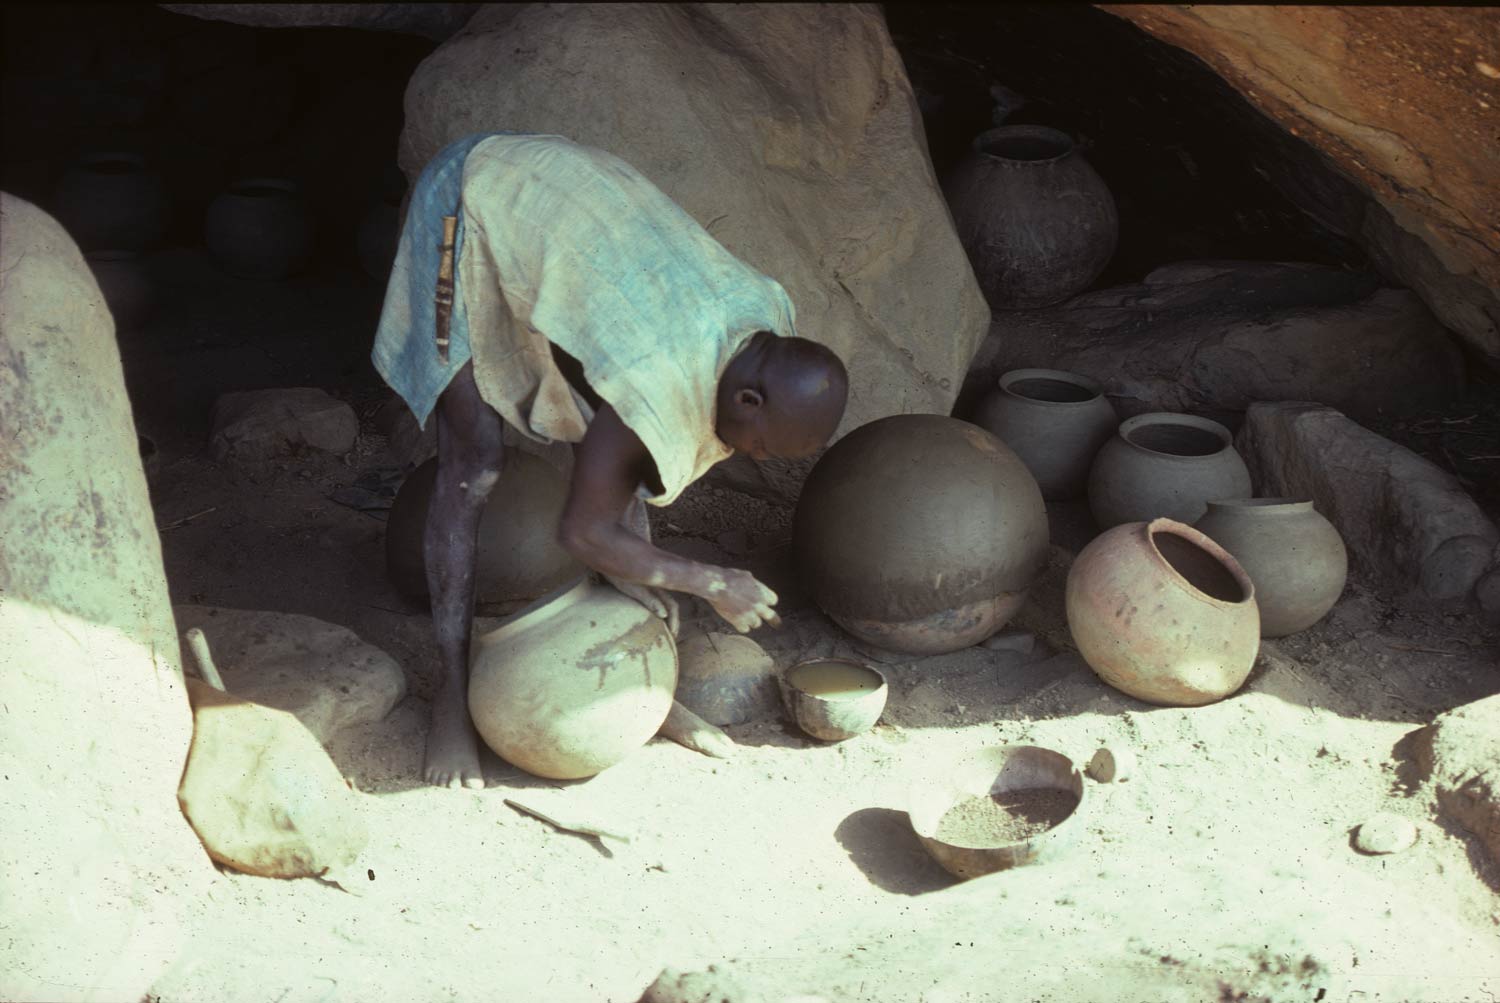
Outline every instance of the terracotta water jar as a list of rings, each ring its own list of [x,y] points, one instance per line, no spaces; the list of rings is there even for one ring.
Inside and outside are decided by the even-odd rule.
[[[980,402],[975,422],[995,434],[1019,456],[1036,479],[1045,500],[1063,500],[1084,495],[1089,471],[1096,453],[1114,433],[1120,421],[1098,383],[1083,376],[1059,370],[1031,368],[1008,371],[999,378],[998,387]]]
[[[1104,182],[1082,156],[1070,135],[1058,130],[1036,125],[1011,125],[987,130],[974,140],[970,154],[954,169],[944,188],[959,237],[990,307],[997,310],[1034,309],[1058,303],[1086,289],[1102,272],[1114,252],[1119,231],[1115,201]]]
[[[469,687],[470,712],[479,735],[502,758],[527,772],[550,779],[577,779],[592,776],[622,760],[655,736],[670,711],[677,679],[677,658],[674,641],[665,622],[609,585],[595,584],[587,578],[537,603],[492,632],[474,638]]]
[[[156,287],[141,253],[136,251],[107,249],[86,252],[84,258],[114,319],[117,331],[130,331],[139,327],[152,315],[156,302]]]
[[[164,235],[169,221],[167,197],[162,179],[141,154],[132,152],[99,152],[84,156],[66,170],[59,180],[54,196],[54,213],[82,250],[142,250],[156,244]]]
[[[537,598],[578,577],[585,569],[557,543],[557,528],[567,494],[567,482],[554,467],[534,455],[515,449],[507,451],[503,477],[489,496],[479,522],[476,573],[476,598],[483,603]],[[425,602],[428,597],[423,544],[427,517],[437,473],[437,462],[434,458],[419,466],[399,488],[386,523],[387,575],[394,586],[410,601]]]
[[[817,604],[848,633],[879,648],[915,654],[942,653],[973,645],[996,631],[1015,614],[1046,562],[1049,529],[1040,489],[1020,458],[992,433],[964,421],[931,413],[890,416],[860,427],[836,443],[818,461],[803,487],[794,518],[795,555]]]
[[[1101,679],[1129,695],[1154,704],[1196,706],[1219,700],[1237,691],[1249,675],[1259,649],[1260,621],[1254,585],[1246,572],[1225,549],[1195,528],[1166,518],[1117,526],[1100,535],[1080,552],[1069,570],[1064,597],[1068,626],[1082,656]]]
[[[312,248],[312,225],[296,181],[275,178],[257,178],[237,181],[210,205],[205,224],[205,242],[217,261],[230,274],[244,278],[269,280],[282,279],[294,273],[306,263]]]
[[[1194,526],[1234,555],[1254,584],[1261,617],[1261,636],[1274,639],[1305,629],[1324,617],[1336,603],[1346,582],[1348,561],[1346,548],[1336,527],[1314,509],[1311,501],[1286,498],[1242,498],[1208,501],[1206,514]]]
[[[1093,515],[1101,530],[1125,523],[1164,517],[1191,524],[1204,514],[1208,499],[1246,497],[1253,493],[1248,468],[1234,448],[1231,432],[1217,422],[1196,416],[1171,413],[1148,413],[1127,419],[1097,453],[1089,474],[1088,497]]]

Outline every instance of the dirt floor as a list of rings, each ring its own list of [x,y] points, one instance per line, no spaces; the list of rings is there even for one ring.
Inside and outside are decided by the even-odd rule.
[[[1131,920],[1153,889],[1215,873],[1169,935],[1191,953],[1200,924],[1250,923],[1292,892],[1322,906],[1319,922],[1275,931],[1280,943],[1353,943],[1349,957],[1324,957],[1325,976],[1358,999],[1394,999],[1392,987],[1416,980],[1426,999],[1493,999],[1500,991],[1500,872],[1470,836],[1441,817],[1402,740],[1442,711],[1500,691],[1500,631],[1473,615],[1414,608],[1356,578],[1324,623],[1264,648],[1251,680],[1234,698],[1199,709],[1155,708],[1111,690],[1067,646],[1061,603],[1062,551],[1020,621],[1040,638],[1032,655],[980,647],[928,659],[880,661],[892,687],[886,714],[874,731],[837,745],[812,741],[781,720],[727,728],[740,747],[733,760],[713,760],[660,738],[592,780],[559,784],[533,778],[487,755],[485,791],[427,789],[417,781],[436,662],[426,614],[404,603],[385,579],[381,514],[348,509],[329,496],[388,459],[369,419],[385,395],[365,359],[382,295],[378,285],[343,271],[271,285],[225,279],[193,251],[170,251],[154,258],[163,306],[146,328],[119,338],[140,428],[158,447],[149,473],[173,602],[308,614],[350,628],[401,662],[410,693],[386,719],[339,735],[330,750],[341,770],[372,799],[372,838],[355,887],[253,878],[226,871],[187,921],[188,950],[152,991],[160,1001],[494,1000],[635,1001],[663,967],[698,968],[725,959],[829,959],[826,984],[801,987],[827,1000],[1010,999],[1000,974],[1074,964],[1060,955],[993,952],[962,970],[933,953],[930,983],[909,957],[850,979],[843,956],[917,923],[938,941],[943,904],[982,885],[995,891],[994,930],[1045,929],[1073,909],[1096,910],[1120,944],[1138,935]],[[1133,750],[1140,763],[1128,783],[1089,786],[1072,859],[986,878],[961,888],[926,856],[904,819],[909,786],[950,757],[998,743],[1040,743],[1084,763],[1102,742]],[[755,570],[781,593],[785,627],[754,634],[783,668],[799,658],[854,650],[800,589],[786,544],[791,514],[750,498],[699,486],[654,520],[664,546]],[[317,385],[354,404],[366,428],[349,458],[304,454],[256,484],[207,459],[208,407],[222,391]],[[1380,810],[1417,822],[1418,844],[1394,857],[1363,856],[1351,847],[1354,827]],[[630,834],[629,845],[561,833],[504,805],[507,796]],[[977,996],[911,987],[985,977]],[[702,604],[686,602],[689,625],[722,629]],[[1077,545],[1077,513],[1059,513],[1058,539]]]

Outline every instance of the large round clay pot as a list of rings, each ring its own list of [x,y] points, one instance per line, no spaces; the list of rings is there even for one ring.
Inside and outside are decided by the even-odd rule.
[[[1253,492],[1248,468],[1234,448],[1231,432],[1217,422],[1196,416],[1171,413],[1148,413],[1127,419],[1097,453],[1089,474],[1088,495],[1093,516],[1101,530],[1125,523],[1164,517],[1191,524],[1204,514],[1208,499],[1250,496]]]
[[[557,542],[557,529],[567,494],[567,485],[561,474],[546,461],[518,449],[508,450],[501,479],[490,493],[480,519],[476,571],[476,599],[482,602],[501,602],[537,598],[578,577],[585,569]],[[386,523],[387,574],[400,593],[416,603],[428,600],[423,540],[430,502],[437,475],[437,459],[430,459],[414,470],[398,490]]]
[[[168,222],[168,204],[162,179],[141,154],[130,152],[101,152],[87,155],[67,169],[59,180],[55,194],[54,213],[83,251],[100,249],[141,250],[153,245],[165,234]]]
[[[1097,452],[1114,433],[1120,421],[1098,383],[1083,376],[1059,370],[1030,368],[1009,371],[1000,377],[997,387],[979,405],[975,422],[995,434],[1019,456],[1036,479],[1045,500],[1062,500],[1081,496],[1086,490],[1089,470]]]
[[[956,166],[944,187],[957,232],[990,307],[998,310],[1031,309],[1058,303],[1087,288],[1100,275],[1115,250],[1118,233],[1117,211],[1111,193],[1066,133],[1040,125],[1011,125],[987,130],[974,140],[970,154]]]
[[[1019,457],[994,435],[970,423],[937,414],[889,416],[855,429],[822,455],[802,488],[795,515],[794,546],[816,603],[850,634],[880,648],[916,654],[941,653],[967,647],[991,635],[1015,614],[1046,562],[1048,547],[1048,526],[1041,492]]]
[[[615,589],[586,579],[543,600],[488,634],[474,638],[468,702],[476,729],[487,744],[505,760],[533,774],[552,779],[575,779],[592,776],[625,758],[656,735],[671,708],[678,674],[675,645],[665,621]]]
[[[1225,549],[1193,527],[1164,518],[1118,526],[1101,534],[1081,551],[1068,572],[1065,594],[1066,620],[1081,655],[1105,683],[1141,700],[1162,705],[1196,706],[1216,701],[1235,692],[1249,675],[1259,649],[1260,627],[1254,586],[1246,572]]]
[[[1283,498],[1244,498],[1208,501],[1206,513],[1194,526],[1232,554],[1254,582],[1263,638],[1283,637],[1311,626],[1332,610],[1346,583],[1348,562],[1346,548],[1336,528],[1313,508],[1312,501]]]
[[[285,179],[261,178],[237,181],[210,204],[205,224],[205,241],[210,251],[226,271],[239,277],[257,279],[281,279],[295,272],[306,262],[312,246],[312,226],[297,183]]]
[[[129,331],[137,328],[147,320],[153,311],[156,303],[156,287],[140,252],[127,250],[99,250],[87,252],[84,256],[115,322],[117,331]]]

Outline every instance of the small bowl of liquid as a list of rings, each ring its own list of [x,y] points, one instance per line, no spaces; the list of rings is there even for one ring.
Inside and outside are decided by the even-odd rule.
[[[879,719],[886,704],[888,689],[884,676],[871,666],[850,659],[826,658],[800,662],[778,677],[783,700],[788,712],[798,727],[812,737],[827,741],[840,741],[868,731]]]

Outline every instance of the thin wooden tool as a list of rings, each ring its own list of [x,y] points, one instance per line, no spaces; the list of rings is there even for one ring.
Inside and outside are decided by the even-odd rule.
[[[622,843],[630,843],[629,837],[598,828],[587,824],[575,822],[565,822],[507,798],[503,802],[516,810],[536,818],[560,830],[596,837],[613,839]]]

